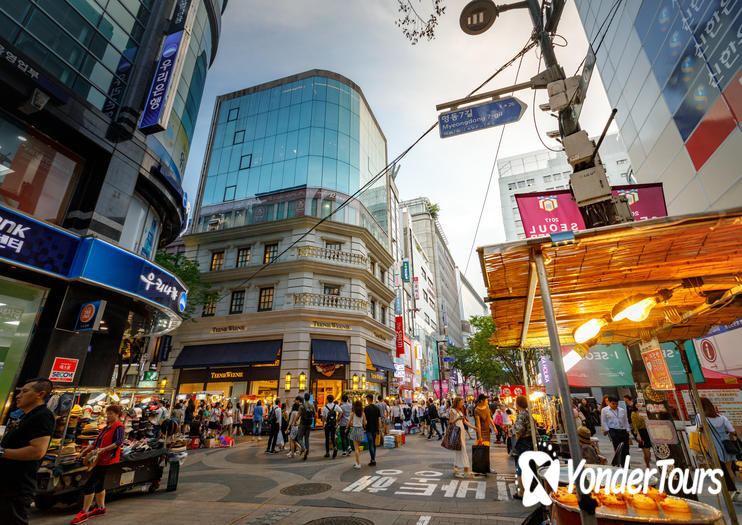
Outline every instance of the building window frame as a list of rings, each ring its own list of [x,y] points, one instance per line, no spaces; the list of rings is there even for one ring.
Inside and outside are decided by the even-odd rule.
[[[219,271],[223,269],[224,265],[225,252],[223,249],[218,251],[213,251],[211,254],[211,259],[209,269],[209,271]]]
[[[323,286],[323,295],[329,295],[339,297],[342,286],[340,285],[325,283]]]
[[[213,300],[208,301],[203,304],[202,313],[202,317],[210,317],[215,315],[216,311],[216,299],[211,299]]]
[[[224,190],[223,201],[224,202],[232,201],[235,200],[236,192],[236,185],[232,185],[230,186],[226,186]]]
[[[251,247],[244,247],[238,249],[236,263],[236,268],[240,268],[248,266],[250,264],[251,252]]]
[[[266,264],[270,263],[275,260],[278,256],[278,243],[269,243],[264,245],[264,252],[263,263]]]
[[[248,169],[252,168],[251,167],[252,158],[252,154],[245,154],[247,155],[242,155],[240,158],[240,163],[239,170]]]
[[[243,313],[244,308],[245,290],[236,290],[232,292],[230,302],[230,307],[229,314],[239,314]]]
[[[257,311],[260,312],[273,310],[274,300],[274,294],[275,290],[273,286],[269,287],[260,288],[259,292],[258,305]]]
[[[238,130],[234,132],[233,141],[233,145],[241,144],[244,143],[245,130]]]
[[[229,110],[228,115],[227,122],[236,121],[239,117],[239,107],[235,108],[233,108]]]

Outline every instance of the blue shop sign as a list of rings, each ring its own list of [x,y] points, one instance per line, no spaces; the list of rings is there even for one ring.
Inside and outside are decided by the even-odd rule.
[[[141,257],[99,239],[91,238],[81,238],[63,230],[4,207],[0,206],[0,259],[11,264],[65,279],[82,280],[138,297],[165,307],[176,313],[183,313],[187,300],[187,290],[179,279],[162,268]]]
[[[166,103],[168,96],[168,89],[172,79],[182,38],[184,34],[183,30],[166,36],[153,81],[146,102],[139,128],[145,135],[165,130],[169,115],[170,105]]]
[[[402,264],[402,278],[404,282],[409,282],[410,280],[410,267],[409,260],[405,259]]]

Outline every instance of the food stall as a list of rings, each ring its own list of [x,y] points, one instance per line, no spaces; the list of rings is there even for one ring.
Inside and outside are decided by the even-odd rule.
[[[593,344],[617,344],[634,348],[650,341],[654,343],[683,341],[703,336],[714,326],[727,325],[742,316],[742,208],[659,218],[574,232],[567,231],[541,237],[478,248],[492,315],[497,329],[492,338],[493,345],[518,348],[550,348],[553,356],[561,355],[564,347],[571,347],[563,359],[554,359],[554,382],[563,408],[571,406],[566,371],[583,357]],[[571,508],[577,522],[614,523],[637,520],[629,514],[614,516],[602,503],[595,514],[586,509]],[[571,456],[579,458],[580,452],[574,419],[562,413]],[[736,514],[730,497],[724,486],[722,493],[729,523],[737,523]],[[660,511],[641,521],[689,523],[687,519],[671,519]],[[696,386],[687,364],[689,387],[697,403],[698,397]],[[553,504],[553,516],[559,519],[561,505]],[[704,434],[711,441],[710,431],[703,417]],[[716,452],[712,446],[712,463],[718,467]],[[562,516],[560,523],[571,522]]]
[[[53,391],[47,405],[55,416],[55,429],[48,449],[37,472],[37,489],[33,498],[38,508],[48,508],[59,502],[72,504],[77,502],[82,494],[82,490],[92,471],[76,458],[80,451],[95,440],[100,430],[105,424],[105,407],[115,403],[123,407],[122,420],[125,430],[125,440],[121,450],[120,461],[108,470],[105,480],[105,491],[110,492],[121,492],[136,488],[142,491],[154,492],[159,487],[165,467],[171,461],[170,476],[168,487],[172,491],[177,485],[177,469],[172,463],[181,463],[185,458],[185,443],[171,438],[159,439],[154,438],[151,423],[148,419],[149,406],[153,400],[162,399],[168,402],[173,399],[173,391],[168,389],[157,390],[129,388],[58,388]]]

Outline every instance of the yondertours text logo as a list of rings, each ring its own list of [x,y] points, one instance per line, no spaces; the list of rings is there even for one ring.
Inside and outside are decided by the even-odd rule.
[[[585,460],[581,460],[576,467],[572,459],[567,461],[567,479],[569,492],[575,492],[576,487],[586,494],[603,491],[607,494],[647,494],[651,483],[657,483],[657,489],[660,493],[666,490],[672,494],[701,494],[706,486],[709,494],[716,495],[722,490],[723,471],[719,469],[698,469],[691,471],[687,469],[673,468],[674,460],[657,460],[657,468],[647,469],[630,469],[628,457],[623,468],[613,468],[593,466],[587,467]],[[560,479],[560,464],[545,452],[537,451],[527,451],[519,455],[518,464],[521,470],[524,493],[522,501],[526,508],[537,504],[548,505],[552,503],[552,498],[540,481],[542,477],[550,487],[557,489]]]

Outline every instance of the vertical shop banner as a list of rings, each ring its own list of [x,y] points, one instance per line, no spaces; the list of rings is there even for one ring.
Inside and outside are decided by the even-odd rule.
[[[396,346],[396,357],[401,357],[404,353],[404,340],[403,323],[403,319],[401,315],[395,317]]]
[[[448,396],[449,390],[449,382],[445,380],[444,380],[440,382],[441,391],[441,395],[444,399]]]
[[[574,387],[605,387],[634,386],[631,363],[626,350],[622,344],[607,345],[595,345],[590,348],[588,353],[567,372],[568,384]],[[574,346],[568,345],[563,345],[561,354],[565,355],[571,351]]]
[[[439,398],[441,397],[441,381],[439,380],[432,380],[434,392],[436,397]]]
[[[404,259],[402,263],[402,278],[403,282],[410,282],[410,264],[408,259]]]
[[[395,293],[394,309],[395,313],[396,316],[400,316],[402,313],[402,297],[401,288],[396,288]]]
[[[675,388],[670,371],[666,362],[663,351],[657,339],[654,338],[650,341],[641,343],[640,348],[642,359],[645,365],[652,388],[656,390],[674,390]]]
[[[413,289],[415,300],[418,301],[420,300],[419,287],[419,279],[417,276],[413,277]]]
[[[562,231],[574,231],[586,229],[578,207],[569,190],[558,190],[560,191],[538,192],[515,195],[524,230],[527,238],[545,236]],[[667,216],[667,212],[662,184],[658,183],[612,187],[612,194],[626,196],[635,221]]]

